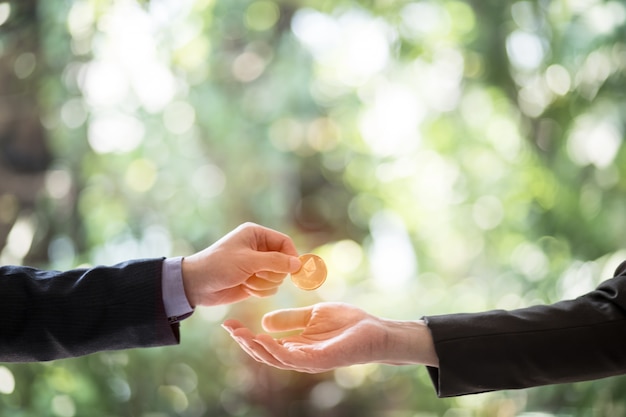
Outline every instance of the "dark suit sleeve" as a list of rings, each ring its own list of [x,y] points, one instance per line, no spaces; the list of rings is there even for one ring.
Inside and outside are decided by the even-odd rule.
[[[597,379],[626,373],[626,261],[617,270],[614,278],[604,282],[595,290],[576,299],[545,306],[537,306],[510,311],[497,310],[481,313],[434,316],[424,317],[433,336],[440,364],[439,368],[427,368],[439,396],[445,397],[496,390],[525,388],[535,386]]]
[[[165,313],[162,299],[161,276],[162,258],[126,262],[114,266],[72,270],[66,272],[44,271],[26,267],[8,266],[0,267],[0,361],[9,362],[43,361],[84,355],[98,351],[177,344],[179,340],[177,325],[170,326]]]

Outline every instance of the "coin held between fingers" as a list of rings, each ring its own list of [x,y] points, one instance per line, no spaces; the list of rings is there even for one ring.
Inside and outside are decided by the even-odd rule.
[[[327,269],[325,264],[321,257],[313,254],[303,254],[299,258],[303,266],[296,272],[291,275],[291,279],[298,288],[305,290],[314,290],[320,287],[325,282],[327,274]]]

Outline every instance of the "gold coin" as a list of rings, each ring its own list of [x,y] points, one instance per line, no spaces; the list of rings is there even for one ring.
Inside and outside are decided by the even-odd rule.
[[[298,288],[305,290],[314,290],[320,287],[325,282],[327,274],[327,269],[325,264],[321,257],[313,254],[304,254],[299,257],[302,264],[301,269],[291,275],[291,279]]]

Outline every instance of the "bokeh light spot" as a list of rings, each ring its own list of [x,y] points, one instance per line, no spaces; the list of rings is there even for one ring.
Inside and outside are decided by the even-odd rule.
[[[299,148],[305,142],[305,128],[301,122],[292,118],[280,118],[271,125],[269,129],[269,136],[272,143],[278,150],[285,151],[293,151]]]
[[[66,395],[57,395],[52,398],[51,406],[51,410],[53,414],[59,417],[71,417],[75,416],[76,412],[76,406],[74,400],[70,396]]]
[[[71,129],[75,129],[82,126],[86,122],[88,115],[87,110],[82,99],[74,98],[67,101],[62,105],[61,110],[61,119],[67,127]]]
[[[371,221],[371,229],[372,243],[369,249],[369,257],[375,285],[381,290],[390,292],[402,290],[407,283],[417,275],[417,262],[413,247],[404,224],[396,214],[388,212],[382,212],[375,215]]]
[[[333,268],[337,269],[338,272],[346,274],[350,273],[357,269],[364,257],[363,251],[360,245],[352,240],[343,240],[334,244],[331,249],[330,258]]]
[[[245,18],[245,22],[247,27],[252,30],[261,31],[267,30],[273,27],[280,17],[280,11],[277,4],[273,1],[259,0],[261,1],[256,1],[249,5],[246,11]]]
[[[205,164],[205,165],[198,167],[193,174],[191,180],[191,184],[194,190],[201,196],[205,198],[211,198],[220,195],[224,190],[226,186],[226,177],[223,171],[217,166],[213,164]]]
[[[17,77],[21,79],[28,78],[34,71],[36,67],[37,61],[36,56],[30,52],[26,52],[19,55],[16,59],[14,63],[14,71]]]
[[[262,74],[265,67],[265,63],[262,57],[255,53],[247,51],[238,56],[233,62],[232,71],[236,79],[243,82],[250,82],[258,78]]]
[[[168,131],[175,134],[183,134],[190,130],[194,123],[196,115],[194,107],[184,101],[177,101],[169,104],[165,109],[163,115],[163,122]]]
[[[313,54],[315,58],[323,69],[324,75],[338,83],[353,87],[361,86],[369,79],[385,68],[389,61],[390,55],[390,42],[395,36],[395,31],[384,22],[371,16],[363,10],[349,10],[335,18],[323,14],[309,9],[304,9],[296,13],[292,21],[292,28],[296,36]]]
[[[335,369],[334,374],[334,378],[336,382],[340,387],[348,389],[353,389],[358,387],[364,383],[367,377],[369,372],[371,372],[372,368],[373,367],[364,365],[365,366],[355,366]]]
[[[608,2],[596,4],[584,13],[584,17],[588,27],[594,31],[597,35],[608,35],[626,22],[626,8],[622,2],[614,1],[608,1]]]
[[[571,87],[571,78],[568,71],[562,66],[557,64],[555,64],[548,67],[546,71],[546,82],[549,88],[555,93],[562,96],[568,93]]]
[[[529,281],[534,282],[539,281],[544,278],[548,271],[549,263],[545,253],[538,247],[534,244],[529,242],[523,242],[516,247],[512,253],[511,258],[512,266],[524,275]]]
[[[87,102],[94,107],[109,107],[117,104],[123,101],[126,97],[129,91],[129,82],[128,77],[120,67],[111,62],[94,60],[87,65],[81,77],[81,87]]]
[[[59,199],[65,198],[69,193],[71,189],[73,180],[72,182],[71,174],[67,170],[61,169],[50,170],[47,174],[45,182],[47,192],[52,198]]]
[[[17,198],[14,194],[7,193],[5,194],[0,194],[0,223],[8,223],[12,221],[16,215],[19,209],[19,202]]]
[[[535,34],[519,30],[515,30],[507,39],[506,46],[507,52],[512,64],[520,69],[529,70],[535,69],[540,65],[543,60],[545,52],[541,39]]]
[[[0,393],[5,394],[12,394],[15,388],[15,379],[13,374],[10,369],[9,369],[4,366],[0,366]]]
[[[73,3],[67,18],[67,26],[70,33],[74,38],[81,38],[87,33],[91,31],[95,23],[95,11],[92,3],[87,1],[78,1]]]
[[[170,103],[176,92],[176,81],[170,70],[161,64],[154,62],[137,71],[132,78],[132,88],[144,109],[151,113],[156,113],[162,110]]]
[[[134,116],[114,112],[112,113],[96,114],[89,125],[88,132],[88,140],[90,145],[95,152],[103,154],[106,153],[121,152],[119,153],[129,152],[137,148],[143,140],[145,131],[143,123]]]
[[[332,150],[338,144],[339,138],[339,127],[329,118],[317,118],[310,123],[307,132],[307,138],[310,146],[317,151],[323,152]]]
[[[498,198],[494,196],[481,196],[473,206],[473,218],[476,224],[483,230],[488,230],[496,228],[502,221],[504,216],[504,212],[502,204]]]
[[[157,176],[157,169],[153,162],[146,159],[137,159],[132,162],[127,169],[125,177],[126,182],[130,188],[137,192],[145,192],[151,189],[155,184]]]
[[[622,139],[622,133],[618,125],[609,118],[596,118],[595,116],[587,115],[577,119],[574,125],[574,129],[568,139],[567,146],[568,153],[573,161],[582,166],[592,164],[599,168],[604,168],[609,166],[614,160],[621,145]]]
[[[414,2],[408,4],[402,9],[401,14],[402,21],[401,30],[404,35],[410,38],[419,39],[429,36],[440,36],[450,32],[450,17],[446,11],[438,4],[434,2]]]
[[[2,254],[6,253],[12,257],[14,262],[20,262],[29,252],[32,244],[36,229],[36,218],[30,215],[24,214],[19,217],[15,222],[8,235],[5,248]]]
[[[376,154],[383,156],[404,154],[413,150],[419,145],[419,136],[418,126],[425,114],[425,110],[417,97],[404,87],[399,85],[384,85],[377,90],[373,104],[366,108],[360,119],[360,130],[366,142]]]
[[[343,389],[333,381],[325,381],[318,384],[311,390],[310,397],[310,401],[315,408],[322,410],[327,410],[336,406],[341,402],[345,395]]]
[[[184,412],[189,406],[189,401],[186,394],[180,387],[173,385],[163,385],[158,388],[159,395],[163,398],[168,402],[175,412],[180,413]]]
[[[7,21],[11,14],[11,6],[9,2],[4,2],[0,3],[0,26],[4,24]]]

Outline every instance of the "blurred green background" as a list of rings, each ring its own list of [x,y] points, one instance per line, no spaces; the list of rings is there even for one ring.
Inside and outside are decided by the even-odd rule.
[[[183,324],[181,346],[105,353],[44,364],[0,364],[0,415],[5,416],[238,416],[481,417],[616,416],[626,414],[626,378],[437,400],[424,367],[359,366],[319,375],[303,375],[260,366],[248,359],[218,325],[227,317],[238,318],[258,331],[260,315],[272,309],[307,305],[319,301],[347,301],[385,318],[414,319],[429,314],[515,308],[575,297],[596,287],[626,256],[626,126],[626,7],[623,1],[579,0],[538,1],[266,0],[18,0],[0,2],[0,263],[64,269],[91,264],[112,264],[129,258],[186,255],[207,246],[242,222],[253,221],[291,234],[301,252],[315,251],[326,259],[330,273],[327,283],[313,294],[299,291],[287,280],[276,297],[201,310]]]

